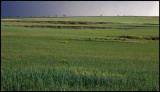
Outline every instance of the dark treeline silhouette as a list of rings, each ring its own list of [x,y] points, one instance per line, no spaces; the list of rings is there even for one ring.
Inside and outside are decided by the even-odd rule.
[[[1,16],[1,18],[58,18],[59,17],[60,18],[65,17],[63,18],[68,17],[111,17],[109,16],[104,16],[101,14],[98,16],[68,16],[64,14],[65,15],[57,16],[59,15],[52,16],[46,15],[48,16],[31,16],[27,17],[17,16]],[[116,16],[135,16],[133,15],[127,15],[123,14],[125,15],[119,15],[119,14]]]

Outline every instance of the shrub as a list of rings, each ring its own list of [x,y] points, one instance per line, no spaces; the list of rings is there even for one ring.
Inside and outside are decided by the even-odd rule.
[[[61,41],[61,43],[68,43],[68,41]]]
[[[68,61],[65,59],[61,59],[62,60],[60,61],[64,63]]]
[[[92,41],[90,40],[94,39],[92,37],[88,37],[88,40]]]

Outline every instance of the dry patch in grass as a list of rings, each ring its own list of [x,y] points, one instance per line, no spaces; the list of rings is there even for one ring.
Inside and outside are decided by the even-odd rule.
[[[132,36],[126,36],[122,35],[124,36],[120,36],[118,37],[123,38],[134,39],[138,39],[149,40],[159,40],[159,37],[144,37]]]
[[[27,21],[13,20],[3,20],[0,22],[17,22],[30,23],[46,23],[59,24],[115,24],[112,22],[87,22],[73,21]]]
[[[24,36],[28,36],[28,34],[20,34],[8,33],[1,33],[1,36],[6,36],[13,35]]]
[[[132,29],[130,28],[118,28],[106,27],[102,27],[88,26],[51,26],[37,25],[4,25],[7,26],[11,26],[22,27],[26,27],[35,28],[33,27],[40,28],[48,28],[61,29]]]
[[[1,33],[1,36],[6,35],[16,35],[18,34],[8,33]]]
[[[148,16],[146,17],[155,18],[159,18],[159,16]]]

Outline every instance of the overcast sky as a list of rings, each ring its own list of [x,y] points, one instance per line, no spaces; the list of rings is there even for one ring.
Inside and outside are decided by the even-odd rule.
[[[17,16],[26,17],[35,16],[39,17],[46,16],[55,17],[55,15],[61,16],[65,15],[70,16],[100,16],[101,13],[104,16],[115,16],[119,15],[121,16],[125,15],[142,16],[159,16],[159,1],[1,1],[1,17],[6,16]]]

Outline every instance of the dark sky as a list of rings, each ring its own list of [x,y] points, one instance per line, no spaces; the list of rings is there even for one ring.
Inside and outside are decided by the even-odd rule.
[[[159,1],[1,1],[1,17],[6,16],[17,16],[26,17],[35,16],[39,17],[46,16],[54,17],[56,15],[61,16],[65,15],[70,16],[100,16],[101,13],[104,16],[112,16],[123,15],[146,16],[159,16]]]

